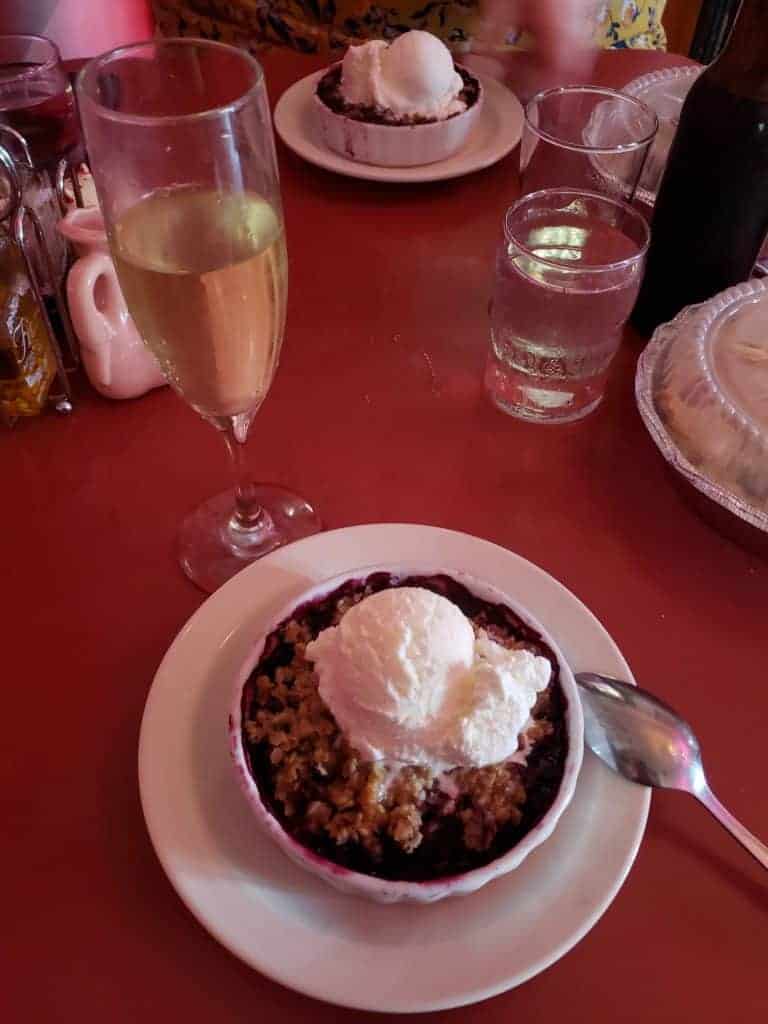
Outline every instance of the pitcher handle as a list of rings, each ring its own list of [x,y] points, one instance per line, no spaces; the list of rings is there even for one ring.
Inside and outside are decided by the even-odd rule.
[[[89,361],[103,386],[110,386],[112,377],[110,344],[128,315],[127,308],[117,278],[112,260],[107,253],[95,251],[77,260],[70,271],[67,283],[67,293],[72,321],[82,346],[92,355]]]

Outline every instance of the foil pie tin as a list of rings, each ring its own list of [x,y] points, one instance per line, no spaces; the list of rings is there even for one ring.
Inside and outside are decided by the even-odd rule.
[[[761,555],[768,556],[768,283],[755,279],[726,290],[705,303],[684,309],[673,321],[658,328],[639,360],[635,383],[638,408],[647,430],[699,512],[723,533]]]

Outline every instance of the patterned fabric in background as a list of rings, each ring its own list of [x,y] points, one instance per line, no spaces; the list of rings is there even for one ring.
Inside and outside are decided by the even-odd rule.
[[[600,3],[598,11],[598,42],[606,48],[666,49],[666,38],[662,24],[662,16],[666,0],[613,0]]]
[[[390,0],[391,6],[380,6],[367,0],[154,0],[155,15],[163,35],[192,35],[215,39],[254,49],[270,44],[287,45],[301,52],[311,53],[332,51],[373,38],[391,39],[410,29],[426,29],[440,37],[455,51],[465,51],[471,47],[473,29],[483,0]],[[666,0],[597,0],[595,37],[598,45],[608,48],[666,49],[666,39],[662,25],[662,15]],[[499,40],[499,49],[526,49],[530,42],[523,34],[510,30],[505,40]]]

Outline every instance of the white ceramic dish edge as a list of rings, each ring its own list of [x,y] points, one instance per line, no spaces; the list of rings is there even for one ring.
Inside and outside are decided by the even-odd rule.
[[[269,625],[256,640],[237,677],[228,719],[229,744],[238,780],[257,822],[283,852],[298,865],[343,892],[362,896],[380,903],[408,902],[431,903],[452,895],[465,895],[476,891],[489,882],[517,868],[529,853],[549,838],[573,796],[583,756],[583,718],[580,700],[573,675],[558,646],[547,630],[510,596],[464,572],[434,565],[410,564],[364,566],[324,581],[310,588],[271,618]],[[539,633],[558,659],[561,686],[566,699],[566,721],[568,736],[568,750],[563,776],[555,800],[540,822],[512,849],[485,866],[463,874],[428,882],[399,882],[377,878],[352,871],[319,856],[292,838],[263,804],[257,785],[250,772],[242,742],[241,691],[262,653],[267,636],[299,606],[327,595],[348,580],[362,578],[377,572],[386,572],[396,577],[443,574],[453,578],[482,599],[504,604]]]

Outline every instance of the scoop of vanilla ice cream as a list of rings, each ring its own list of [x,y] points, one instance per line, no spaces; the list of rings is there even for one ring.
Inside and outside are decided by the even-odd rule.
[[[457,98],[463,87],[463,80],[455,70],[452,57],[446,46],[435,36],[428,32],[413,30],[398,37],[381,55],[381,78],[379,88],[379,103],[397,114],[406,115],[443,118],[465,108],[465,104]]]
[[[341,86],[342,93],[347,102],[364,106],[374,106],[377,101],[374,89],[374,80],[379,81],[381,73],[381,60],[382,52],[388,50],[388,44],[381,40],[373,40],[365,44],[349,47],[342,61]]]
[[[401,35],[390,44],[377,40],[349,48],[342,62],[341,92],[349,103],[384,107],[398,116],[443,119],[466,109],[466,103],[458,98],[464,84],[460,75],[455,71],[452,57],[446,46],[435,36],[428,32],[413,30]]]
[[[325,630],[306,648],[306,656],[315,663],[320,695],[332,711],[342,731],[363,756],[373,759],[390,758],[407,761],[420,756],[423,739],[442,709],[450,689],[471,666],[474,654],[474,635],[470,623],[453,603],[423,588],[386,589],[368,597],[347,611],[339,625]]]
[[[451,716],[453,724],[445,746],[445,756],[451,762],[464,765],[494,764],[510,758],[518,749],[519,736],[527,722],[538,695],[549,683],[551,668],[547,660],[526,650],[508,650],[481,632],[476,641],[474,665],[464,686],[456,696],[456,708]]]
[[[462,765],[480,766],[495,763],[513,755],[538,693],[549,683],[550,662],[523,650],[507,650],[482,633],[477,639],[469,621],[451,601],[426,589],[405,587],[383,590],[362,600],[344,615],[339,625],[324,630],[305,650],[318,675],[319,691],[352,746],[365,758],[427,765],[438,771]]]

